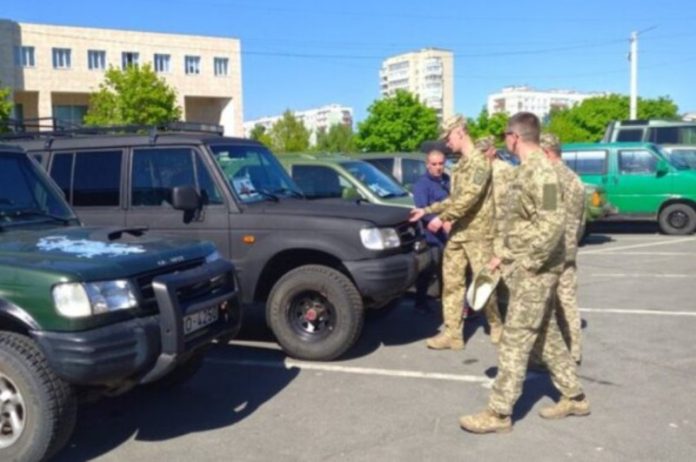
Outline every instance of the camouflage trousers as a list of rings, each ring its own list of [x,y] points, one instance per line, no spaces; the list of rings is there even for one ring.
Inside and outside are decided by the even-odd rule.
[[[556,312],[560,329],[563,336],[569,348],[572,357],[575,362],[579,361],[582,355],[581,340],[581,320],[578,309],[577,300],[577,270],[575,262],[567,262],[559,279],[557,294],[557,303]]]
[[[537,343],[543,361],[548,367],[553,383],[563,396],[571,398],[582,394],[582,389],[577,378],[576,368],[559,329],[550,299],[556,290],[559,276],[553,273],[544,273],[536,274],[521,268],[516,268],[505,276],[502,282],[508,286],[510,297],[504,328],[499,350],[498,370],[489,400],[489,408],[500,414],[511,415],[515,403],[521,394],[531,351]]]
[[[449,239],[445,247],[442,265],[442,311],[444,323],[445,333],[452,338],[463,338],[463,322],[462,315],[467,284],[466,272],[468,266],[474,275],[488,263],[492,256],[492,241],[473,241],[461,242]],[[492,296],[484,310],[489,326],[502,325],[501,317],[498,309],[496,296]]]

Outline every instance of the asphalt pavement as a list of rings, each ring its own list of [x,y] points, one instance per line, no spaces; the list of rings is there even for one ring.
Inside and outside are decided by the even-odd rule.
[[[592,415],[548,422],[536,415],[540,407],[559,398],[546,373],[530,372],[513,416],[513,433],[477,436],[459,430],[458,416],[484,409],[496,366],[496,352],[480,319],[467,324],[467,348],[459,352],[426,350],[423,340],[436,333],[442,319],[436,314],[424,317],[413,310],[413,300],[405,296],[399,307],[383,317],[369,320],[357,345],[342,360],[326,363],[301,362],[284,357],[259,316],[249,316],[239,340],[215,347],[199,373],[187,384],[165,393],[141,390],[81,407],[77,428],[68,446],[54,459],[59,462],[88,460],[105,461],[324,461],[328,460],[369,461],[513,460],[520,461],[696,461],[696,354],[696,236],[664,236],[651,225],[609,224],[596,227],[579,254],[579,302],[583,323],[584,360],[578,371],[592,406]]]

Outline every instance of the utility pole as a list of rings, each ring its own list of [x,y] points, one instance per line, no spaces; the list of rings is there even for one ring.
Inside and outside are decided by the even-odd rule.
[[[638,48],[638,32],[631,32],[630,45],[630,52],[629,56],[630,64],[630,110],[629,119],[637,119],[637,72],[638,54],[637,55]]]

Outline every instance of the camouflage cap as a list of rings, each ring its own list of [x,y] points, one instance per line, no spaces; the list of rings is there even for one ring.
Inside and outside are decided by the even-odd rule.
[[[443,140],[447,138],[452,130],[458,127],[466,128],[467,124],[465,117],[459,114],[456,114],[443,121],[441,125],[441,131],[439,139]]]
[[[540,137],[540,145],[543,149],[552,151],[557,153],[561,153],[561,144],[559,139],[556,135],[549,133],[543,133]]]
[[[493,135],[485,136],[476,140],[474,144],[477,149],[483,152],[487,152],[490,148],[495,146],[495,138]]]
[[[466,293],[466,301],[473,310],[478,311],[482,309],[486,304],[495,290],[500,280],[501,272],[497,271],[491,272],[487,267],[483,267],[474,277]]]

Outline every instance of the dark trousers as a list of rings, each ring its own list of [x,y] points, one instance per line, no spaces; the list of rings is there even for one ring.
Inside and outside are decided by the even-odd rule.
[[[419,308],[427,309],[428,305],[428,295],[429,289],[433,283],[437,283],[437,295],[440,296],[442,289],[442,260],[443,248],[439,246],[430,246],[429,250],[431,258],[431,262],[429,266],[421,272],[416,281],[415,306]]]

